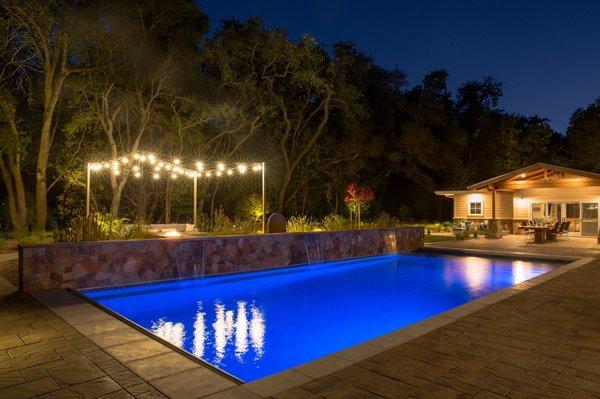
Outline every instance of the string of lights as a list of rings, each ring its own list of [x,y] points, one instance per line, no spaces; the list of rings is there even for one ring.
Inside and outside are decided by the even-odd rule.
[[[195,162],[195,169],[183,166],[181,160],[176,158],[169,162],[151,153],[135,153],[130,155],[102,162],[91,162],[87,164],[87,172],[86,215],[89,217],[91,188],[90,186],[91,172],[108,172],[115,176],[120,176],[122,170],[130,168],[133,173],[133,177],[139,179],[144,177],[144,169],[150,169],[152,178],[157,181],[165,174],[174,180],[180,177],[185,177],[193,179],[193,223],[195,227],[197,220],[197,179],[204,179],[219,178],[223,176],[245,175],[249,171],[261,173],[263,213],[262,220],[262,229],[264,234],[266,228],[265,201],[266,192],[265,181],[265,163],[238,163],[234,165],[228,165],[223,162],[217,162],[213,164],[206,164],[201,161]]]
[[[151,170],[153,179],[158,180],[165,173],[172,179],[177,179],[178,177],[199,178],[207,178],[237,175],[243,175],[248,171],[258,172],[262,170],[263,164],[259,163],[245,164],[247,163],[239,163],[234,166],[229,166],[222,162],[215,162],[213,168],[208,168],[204,162],[198,161],[195,164],[195,170],[182,166],[180,159],[176,158],[169,162],[161,159],[151,153],[136,153],[130,156],[127,156],[102,162],[89,163],[88,168],[92,171],[96,172],[107,171],[116,176],[121,174],[122,169],[131,168],[134,178],[141,178],[143,175],[143,168],[146,164]]]

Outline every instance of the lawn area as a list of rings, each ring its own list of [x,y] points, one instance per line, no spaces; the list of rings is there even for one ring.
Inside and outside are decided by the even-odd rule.
[[[442,241],[455,240],[454,236],[450,235],[438,235],[432,234],[430,235],[425,235],[425,243],[441,242]]]

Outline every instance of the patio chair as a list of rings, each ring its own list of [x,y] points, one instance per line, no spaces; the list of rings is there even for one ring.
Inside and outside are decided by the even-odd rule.
[[[534,230],[530,229],[523,229],[524,241],[526,243],[534,242],[535,240],[535,234]],[[532,226],[534,225],[532,221],[531,221],[526,220],[522,222],[521,227],[525,227]]]
[[[563,226],[563,223],[557,222],[556,222],[553,228],[549,230],[548,229],[547,235],[549,240],[556,241],[559,239],[559,235]]]
[[[568,235],[571,222],[572,221],[567,221],[562,223],[561,228],[557,235],[558,239],[562,240],[563,241],[567,241],[569,236],[570,235]]]

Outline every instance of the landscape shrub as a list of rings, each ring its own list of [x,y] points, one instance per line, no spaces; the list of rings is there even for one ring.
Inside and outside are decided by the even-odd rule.
[[[128,238],[129,232],[126,225],[127,219],[121,218],[114,218],[107,214],[96,213],[89,216],[78,215],[71,220],[66,227],[62,228],[55,227],[52,233],[53,238],[55,242],[71,242],[94,241],[101,241],[119,239],[124,239]]]
[[[458,240],[464,240],[470,238],[470,232],[467,230],[463,230],[465,231],[462,231],[455,233],[455,238]]]
[[[212,223],[210,220],[205,214],[200,215],[197,225],[197,228],[201,231],[206,232],[212,235],[224,235],[247,234],[255,234],[261,232],[262,224],[259,218],[259,220],[240,218],[233,219],[226,215],[223,209],[219,208],[214,212]]]
[[[323,230],[329,231],[333,231],[349,229],[352,227],[352,221],[342,215],[330,214],[323,218],[322,222],[322,226]]]
[[[373,220],[368,227],[379,228],[390,228],[399,226],[402,224],[399,218],[392,217],[385,212],[381,212],[377,218]]]
[[[257,194],[251,194],[251,195],[242,199],[238,204],[237,209],[237,213],[243,221],[244,220],[249,219],[257,221],[261,220],[263,214],[262,203],[262,198]]]
[[[289,218],[287,222],[286,227],[287,232],[308,232],[313,231],[321,227],[318,222],[314,219],[308,216],[304,215],[300,215],[298,216],[293,216]]]
[[[452,232],[452,226],[453,226],[452,222],[445,222],[441,223],[437,222],[439,223],[434,223],[426,224],[425,227],[427,234],[436,233],[448,232]]]

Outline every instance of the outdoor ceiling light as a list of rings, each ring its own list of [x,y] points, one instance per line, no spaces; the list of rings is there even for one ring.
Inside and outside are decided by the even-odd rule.
[[[160,178],[160,175],[158,173],[154,173],[153,176],[154,179],[156,180]]]
[[[173,160],[173,163],[177,165],[180,164],[180,159],[176,158]]]
[[[141,177],[141,173],[139,172],[135,172],[134,175],[136,178],[140,178]]]
[[[199,161],[197,162],[196,163],[196,168],[200,171],[202,171],[204,167],[203,163]]]
[[[221,162],[217,164],[217,168],[220,172],[221,171],[225,170],[225,166],[223,162],[222,164]]]
[[[247,168],[248,167],[244,164],[240,164],[239,163],[238,168],[240,174],[244,174],[246,172]]]
[[[215,173],[217,177],[220,177],[222,175],[222,171],[220,170],[219,170]]]
[[[232,169],[228,169],[227,172],[227,174],[231,176],[233,174],[233,170]]]
[[[177,177],[177,175],[178,174],[175,173],[171,174],[171,178],[174,179],[178,178]]]
[[[135,165],[133,168],[134,171],[137,172],[141,169],[140,168],[138,165]]]
[[[207,177],[211,177],[212,176],[211,172],[206,172],[205,175]]]

